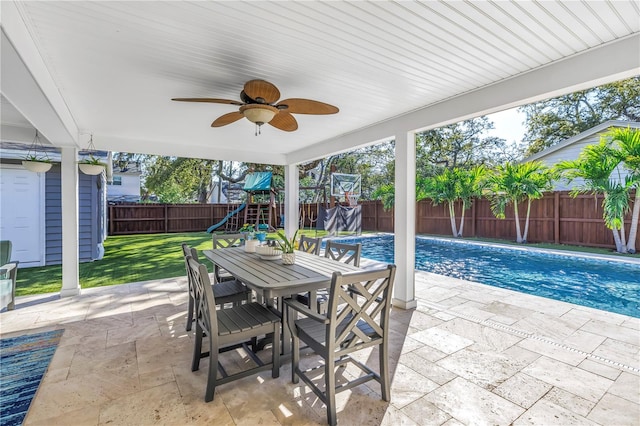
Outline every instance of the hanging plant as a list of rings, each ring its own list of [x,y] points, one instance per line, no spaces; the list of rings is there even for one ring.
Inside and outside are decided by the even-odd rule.
[[[102,162],[99,158],[94,155],[96,151],[95,147],[93,143],[92,135],[91,135],[88,147],[89,156],[84,158],[78,162],[79,169],[85,174],[90,175],[98,175],[105,171],[106,163]]]
[[[35,138],[27,154],[22,161],[22,165],[29,171],[39,173],[46,172],[51,169],[52,163],[40,141],[38,131],[36,130]]]

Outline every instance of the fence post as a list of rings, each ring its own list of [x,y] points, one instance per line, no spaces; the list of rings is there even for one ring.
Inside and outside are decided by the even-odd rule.
[[[471,226],[471,235],[472,237],[476,237],[476,219],[477,215],[476,210],[476,204],[478,200],[479,199],[475,198],[473,200],[472,198],[471,213],[471,217],[472,221]]]
[[[375,231],[378,232],[379,232],[378,213],[378,205],[382,202],[380,201],[376,201],[374,205],[374,221]]]
[[[168,233],[168,206],[166,203],[164,206],[164,213],[165,229],[165,233]]]
[[[109,215],[108,219],[109,223],[109,235],[113,235],[114,230],[113,221],[113,206],[109,206]]]
[[[559,245],[560,237],[560,194],[557,190],[554,193],[554,243]]]

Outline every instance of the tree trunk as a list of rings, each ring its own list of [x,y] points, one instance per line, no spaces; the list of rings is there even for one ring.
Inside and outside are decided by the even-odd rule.
[[[529,227],[530,217],[530,211],[532,202],[532,198],[528,198],[527,213],[526,215],[525,226],[523,234],[523,242],[526,243],[527,241]]]
[[[619,231],[616,229],[612,229],[614,239],[616,247],[616,251],[620,253],[626,253],[626,247],[623,247],[622,245]]]
[[[619,231],[620,238],[620,242],[623,249],[624,254],[625,253],[627,252],[626,233],[624,223],[624,217],[622,217],[621,220],[621,227]]]
[[[462,211],[459,229],[457,236],[461,238],[463,237],[463,232],[465,215],[464,203],[462,206]]]
[[[522,244],[523,240],[520,225],[519,219],[518,206],[517,200],[513,199],[514,206],[514,210],[515,222],[517,234],[517,242]]]
[[[627,252],[633,254],[636,252],[636,246],[635,246],[638,228],[639,223],[640,219],[640,186],[636,190],[636,191],[633,209],[632,214],[632,218],[631,225],[627,242]]]
[[[449,209],[450,219],[453,237],[457,237],[457,229],[455,219],[455,211],[451,202],[448,203]]]

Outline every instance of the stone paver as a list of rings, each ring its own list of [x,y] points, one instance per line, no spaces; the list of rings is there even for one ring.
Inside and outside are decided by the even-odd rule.
[[[418,271],[416,275],[417,310],[411,311],[392,310],[390,343],[392,387],[390,402],[381,401],[379,384],[372,382],[338,394],[338,419],[341,424],[402,425],[442,425],[453,426],[478,424],[551,425],[592,424],[640,425],[640,319],[633,318]],[[24,424],[29,425],[71,424],[77,425],[122,424],[325,424],[325,408],[307,387],[290,383],[290,365],[284,363],[279,380],[261,373],[217,388],[213,403],[203,402],[208,360],[204,359],[198,372],[190,371],[194,332],[186,332],[186,286],[183,278],[84,290],[81,296],[64,299],[51,295],[18,298],[16,311],[0,313],[1,337],[61,328],[66,329]],[[231,370],[240,368],[245,361],[233,352],[224,354]],[[372,368],[377,368],[377,351],[367,350],[358,359],[373,359]],[[312,356],[304,356],[301,363],[314,363]],[[343,374],[350,375],[355,372],[348,368]]]

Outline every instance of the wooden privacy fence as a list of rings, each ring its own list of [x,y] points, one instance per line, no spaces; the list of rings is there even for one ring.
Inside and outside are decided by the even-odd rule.
[[[542,199],[534,201],[532,205],[528,241],[598,247],[615,248],[612,232],[604,224],[602,217],[602,197],[583,195],[573,198],[566,192],[547,193]],[[223,219],[229,210],[228,204],[133,204],[109,206],[109,235],[149,233],[200,232]],[[507,209],[505,219],[497,219],[491,211],[489,201],[483,198],[474,200],[472,208],[465,212],[464,236],[515,240],[516,236],[513,209],[510,205]],[[416,233],[452,236],[448,210],[445,205],[434,206],[429,199],[416,203]],[[363,231],[394,232],[394,210],[385,211],[380,201],[361,201]],[[526,213],[526,202],[519,206],[522,227]],[[304,205],[307,211],[316,210],[316,204]],[[625,222],[626,230],[631,226],[630,213]],[[456,214],[459,219],[461,212],[461,206],[456,204]],[[640,249],[640,232],[635,245]],[[307,220],[304,227],[316,226]]]
[[[573,199],[566,190],[547,194],[542,199],[533,201],[531,210],[528,241],[596,247],[615,248],[612,232],[605,225],[603,219],[602,196],[580,195]],[[463,236],[512,240],[516,239],[515,221],[512,206],[507,207],[506,219],[497,219],[491,211],[489,200],[483,198],[474,200],[472,208],[466,211],[463,232]],[[434,206],[430,200],[423,200],[416,204],[416,233],[452,236],[449,214],[445,204]],[[363,230],[375,230],[385,232],[393,232],[393,212],[380,213],[381,205],[363,203]],[[522,202],[518,207],[523,231],[527,204]],[[625,228],[627,232],[631,224],[631,212],[625,219]],[[461,204],[457,203],[455,209],[458,221],[461,215]],[[636,237],[636,245],[640,250],[640,232]],[[377,229],[372,225],[377,222]]]
[[[222,220],[227,214],[227,204],[126,204],[109,206],[109,235],[165,233],[193,232],[204,231],[210,226]]]

